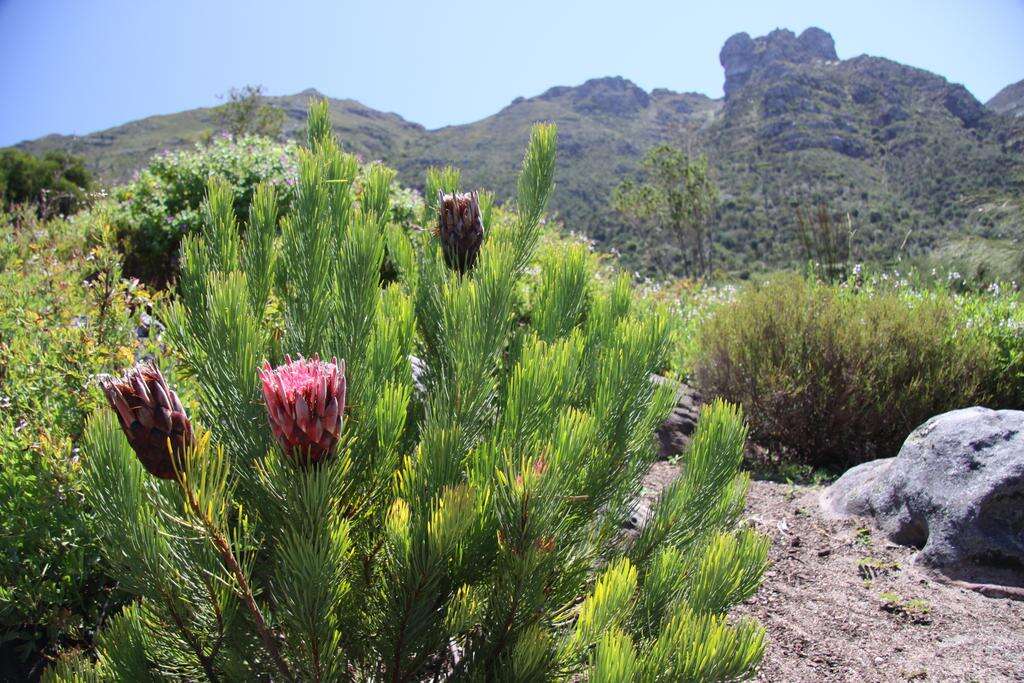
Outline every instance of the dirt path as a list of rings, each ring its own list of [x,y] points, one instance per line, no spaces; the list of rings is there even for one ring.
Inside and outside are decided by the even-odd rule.
[[[1024,602],[987,598],[975,592],[937,582],[910,564],[914,550],[891,544],[882,534],[855,521],[825,520],[817,505],[818,488],[754,481],[748,497],[747,517],[758,529],[772,538],[771,563],[759,594],[735,611],[756,617],[767,628],[768,642],[758,680],[778,682],[845,681],[1024,681]],[[648,477],[648,489],[659,488],[675,474],[674,466],[658,462]]]

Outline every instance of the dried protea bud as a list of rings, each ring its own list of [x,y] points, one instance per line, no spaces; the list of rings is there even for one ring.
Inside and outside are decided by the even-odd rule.
[[[448,194],[439,190],[438,201],[438,222],[436,233],[440,240],[445,260],[449,267],[461,273],[469,271],[475,263],[483,241],[484,231],[477,192]]]
[[[553,536],[542,536],[536,540],[536,547],[543,553],[549,553],[556,548],[556,542]]]
[[[143,362],[133,367],[121,378],[107,377],[101,378],[101,386],[110,404],[115,411],[123,431],[141,463],[150,474],[162,479],[175,479],[175,469],[182,470],[186,453],[193,445],[194,439],[191,424],[177,395],[167,384],[159,369],[153,363]]]
[[[330,454],[340,437],[346,394],[345,366],[343,361],[324,362],[318,358],[293,360],[286,355],[286,363],[274,369],[266,361],[260,374],[272,432],[286,454],[297,465],[317,464]]]

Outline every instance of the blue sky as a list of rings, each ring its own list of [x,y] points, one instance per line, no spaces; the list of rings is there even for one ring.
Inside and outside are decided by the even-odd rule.
[[[518,95],[533,96],[554,85],[573,85],[595,76],[622,75],[648,90],[657,87],[721,96],[722,74],[717,51],[731,34],[744,30],[756,37],[780,26],[798,31],[815,24],[833,33],[840,58],[872,53],[933,71],[967,86],[983,102],[1007,84],[1024,78],[1024,0],[837,2],[827,0],[758,2],[618,0],[489,2],[485,0],[335,2],[146,0],[0,0],[0,146],[53,132],[83,134],[149,115],[218,103],[217,95],[243,83],[262,83],[270,94],[290,94],[312,86],[333,97],[349,97],[431,127],[474,121],[497,111]]]

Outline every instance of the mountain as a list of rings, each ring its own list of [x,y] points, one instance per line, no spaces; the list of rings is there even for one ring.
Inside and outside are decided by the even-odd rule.
[[[85,158],[90,168],[103,180],[114,183],[125,181],[151,157],[163,150],[190,147],[204,140],[218,125],[217,108],[199,108],[174,114],[154,116],[83,136],[50,135],[21,143],[17,147],[37,155],[54,148],[65,149]],[[396,157],[408,142],[426,132],[422,126],[406,121],[396,114],[383,113],[349,99],[330,99],[331,118],[335,128],[343,137],[348,149],[368,157],[388,159]],[[269,98],[270,103],[286,112],[282,134],[288,138],[301,138],[304,134],[308,101],[324,97],[314,89],[308,89],[294,95]]]
[[[680,247],[637,231],[608,208],[608,198],[615,185],[635,171],[646,149],[665,142],[708,156],[723,201],[715,224],[717,265],[734,271],[787,264],[803,258],[796,246],[796,207],[825,204],[853,228],[854,257],[878,259],[922,253],[967,235],[1019,240],[1024,176],[1024,117],[1013,117],[983,106],[964,88],[932,73],[873,56],[839,60],[831,35],[813,27],[798,35],[781,29],[755,39],[742,32],[728,39],[719,54],[725,75],[724,99],[658,89],[648,92],[622,77],[598,78],[573,87],[557,86],[535,97],[520,97],[496,114],[470,124],[428,130],[397,115],[379,112],[352,100],[329,99],[332,120],[344,146],[369,158],[381,158],[398,169],[403,182],[419,187],[426,167],[451,162],[462,169],[465,185],[493,188],[503,198],[513,195],[515,172],[532,122],[549,119],[559,125],[558,185],[551,204],[570,228],[590,234],[604,246],[617,248],[629,266],[677,271]],[[191,145],[215,126],[214,109],[199,109],[171,115],[153,117],[85,136],[48,136],[19,146],[35,153],[58,147],[83,155],[100,176],[112,181],[124,179],[156,151]],[[312,90],[269,100],[286,111],[285,136],[301,136],[308,99],[319,94]]]
[[[1020,116],[1024,116],[1024,79],[1002,89],[986,103],[987,108],[999,113]]]
[[[1011,145],[1019,128],[1014,120],[986,110],[965,88],[926,71],[868,55],[839,61],[830,35],[812,27],[798,36],[782,29],[755,40],[743,33],[728,39],[719,57],[727,75],[725,105],[704,139],[705,149],[730,195],[722,213],[722,245],[739,251],[747,240],[746,258],[774,264],[779,255],[779,241],[792,245],[795,206],[825,202],[835,214],[849,214],[854,235],[854,255],[885,260],[900,251],[912,255],[967,233],[990,237],[1020,236],[1020,201],[1024,184],[1024,156]]]

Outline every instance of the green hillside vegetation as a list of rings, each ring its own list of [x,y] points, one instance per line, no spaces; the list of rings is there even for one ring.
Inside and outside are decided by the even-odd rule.
[[[633,228],[609,206],[613,187],[636,172],[644,154],[654,146],[667,143],[693,154],[705,154],[722,200],[712,226],[715,265],[737,274],[799,261],[796,208],[824,203],[838,216],[848,216],[854,232],[852,258],[879,261],[918,256],[967,235],[1020,243],[1022,223],[1019,199],[1024,185],[1024,119],[988,110],[965,89],[931,73],[881,58],[864,56],[839,61],[830,35],[819,29],[809,29],[798,36],[782,29],[755,39],[741,33],[728,40],[720,56],[726,75],[726,98],[656,89],[649,93],[624,78],[598,78],[574,87],[554,87],[535,97],[518,98],[496,114],[473,123],[432,130],[349,100],[329,99],[331,124],[346,150],[396,167],[401,183],[421,189],[424,169],[449,163],[464,169],[467,186],[494,188],[500,201],[512,198],[515,188],[503,170],[515,163],[533,122],[550,121],[558,124],[563,143],[552,210],[572,226],[581,227],[604,248],[618,250],[629,268],[684,273],[681,246]],[[150,118],[82,137],[50,136],[20,145],[35,154],[58,147],[83,156],[100,177],[110,182],[126,179],[154,153],[193,145],[217,130],[217,109],[209,108]],[[266,99],[285,112],[282,136],[292,140],[301,134],[305,107],[316,91]]]
[[[134,172],[145,166],[150,158],[158,153],[183,149],[208,141],[212,135],[219,133],[222,125],[222,107],[199,108],[174,114],[153,116],[85,136],[51,135],[17,145],[24,150],[37,155],[54,148],[65,149],[83,157],[99,177],[113,184],[130,179]],[[406,141],[425,130],[421,126],[405,121],[396,115],[378,112],[352,100],[331,99],[330,104],[330,118],[335,131],[342,136],[349,151],[371,159],[392,157],[402,150]],[[315,90],[309,89],[291,96],[266,98],[268,103],[283,110],[282,136],[290,140],[300,139],[305,133],[305,116],[310,100],[320,96]]]
[[[1013,281],[1020,282],[1024,277],[1024,255],[1019,242],[1005,239],[989,239],[973,236],[968,236],[944,244],[931,252],[920,263],[919,269],[923,272],[950,273],[958,273],[968,281],[985,284]]]

